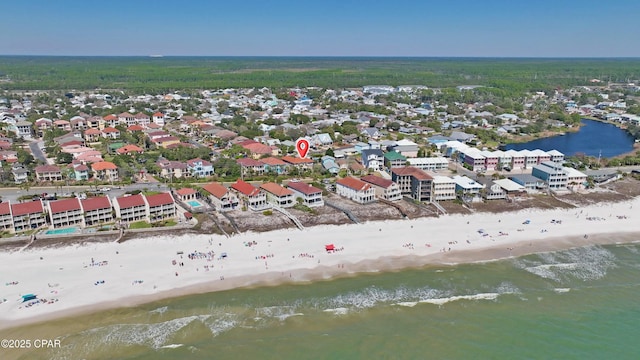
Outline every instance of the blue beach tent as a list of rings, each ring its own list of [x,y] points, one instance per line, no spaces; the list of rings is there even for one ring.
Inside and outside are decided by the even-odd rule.
[[[33,294],[25,294],[27,295],[22,295],[23,301],[21,302],[24,302],[37,299],[37,296]]]

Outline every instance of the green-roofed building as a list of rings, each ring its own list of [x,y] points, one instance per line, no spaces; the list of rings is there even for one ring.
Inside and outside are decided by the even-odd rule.
[[[387,168],[400,167],[402,167],[406,165],[406,160],[407,158],[401,154],[395,151],[391,151],[384,154],[384,163]]]

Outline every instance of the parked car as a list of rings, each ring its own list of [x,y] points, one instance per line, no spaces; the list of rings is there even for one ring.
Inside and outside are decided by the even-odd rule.
[[[106,192],[111,190],[112,189],[108,187],[104,187],[99,190],[105,192]]]

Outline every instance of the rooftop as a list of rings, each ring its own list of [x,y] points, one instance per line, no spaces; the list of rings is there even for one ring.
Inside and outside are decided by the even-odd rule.
[[[264,190],[276,196],[280,197],[290,195],[294,194],[293,193],[292,191],[285,188],[275,183],[271,182],[263,184],[260,187]]]

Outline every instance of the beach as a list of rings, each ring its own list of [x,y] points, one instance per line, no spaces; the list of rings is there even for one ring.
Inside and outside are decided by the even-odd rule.
[[[131,306],[177,296],[248,287],[328,279],[367,272],[381,272],[431,265],[456,264],[495,260],[532,253],[560,250],[592,244],[625,243],[640,239],[640,224],[632,216],[640,204],[640,198],[630,201],[567,209],[533,210],[502,214],[480,213],[469,215],[444,215],[440,217],[334,226],[315,226],[301,231],[289,229],[263,233],[246,233],[228,238],[217,235],[191,235],[173,236],[169,233],[118,243],[93,243],[65,247],[29,249],[0,253],[0,328],[6,328],[106,309]],[[35,299],[25,300],[25,295],[35,295]]]

